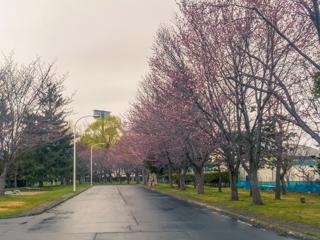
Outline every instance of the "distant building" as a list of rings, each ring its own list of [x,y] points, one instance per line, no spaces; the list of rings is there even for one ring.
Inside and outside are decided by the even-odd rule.
[[[320,180],[320,175],[315,171],[319,162],[320,151],[314,148],[306,146],[299,146],[296,153],[297,157],[292,160],[292,166],[286,175],[286,181],[313,181]],[[270,167],[264,167],[258,171],[258,177],[260,182],[274,182],[275,180],[276,171],[275,168],[271,169]],[[242,168],[240,168],[239,175],[239,180],[246,180],[247,176],[246,171]]]

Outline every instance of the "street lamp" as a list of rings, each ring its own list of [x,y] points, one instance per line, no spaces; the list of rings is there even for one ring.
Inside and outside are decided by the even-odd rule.
[[[99,118],[108,116],[110,113],[110,112],[98,110],[94,110],[94,114],[92,115],[86,115],[77,119],[74,125],[73,130],[73,135],[74,137],[73,146],[74,144],[73,148],[74,152],[73,153],[73,192],[77,191],[76,190],[76,126],[79,121],[85,118],[93,117],[95,118]]]
[[[106,143],[97,143],[92,145],[91,146],[90,164],[90,185],[93,185],[92,181],[93,173],[92,175],[93,169],[92,165],[93,161],[93,147],[96,146],[100,145],[104,145]]]

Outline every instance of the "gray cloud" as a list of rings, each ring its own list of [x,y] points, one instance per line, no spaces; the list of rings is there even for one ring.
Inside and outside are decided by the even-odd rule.
[[[82,115],[90,113],[93,108],[102,108],[121,115],[128,107],[129,103],[134,97],[137,84],[147,70],[147,58],[150,54],[153,38],[160,24],[171,20],[176,9],[175,0],[27,0],[2,0],[0,4],[0,49],[2,53],[8,54],[13,50],[18,61],[27,62],[38,56],[42,57],[44,61],[56,61],[60,74],[68,72],[69,76],[66,83],[66,94],[76,93],[72,106],[75,114],[71,117],[74,119]]]

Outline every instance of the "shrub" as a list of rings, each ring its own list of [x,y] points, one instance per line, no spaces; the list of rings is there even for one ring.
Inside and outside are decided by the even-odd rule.
[[[219,180],[219,176],[218,172],[206,172],[208,173],[204,173],[204,183],[207,185],[217,185]],[[185,177],[185,180],[186,184],[193,184],[195,180],[194,174],[192,173],[187,173]],[[222,183],[225,185],[229,184],[229,177],[228,172],[224,171],[222,173],[221,171]],[[179,175],[175,174],[173,176],[173,182],[176,184],[178,184],[178,176]]]

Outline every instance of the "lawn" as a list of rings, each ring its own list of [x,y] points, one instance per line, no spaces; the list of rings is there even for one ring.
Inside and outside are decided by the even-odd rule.
[[[190,186],[187,187],[186,191],[180,191],[176,188],[171,188],[167,185],[160,185],[156,187],[156,190],[192,200],[200,201],[200,202],[215,206],[221,206],[232,210],[239,211],[243,213],[247,212],[253,215],[258,216],[269,217],[282,220],[283,221],[288,221],[294,223],[301,223],[306,224],[320,228],[320,194],[312,194],[291,192],[284,196],[282,196],[282,200],[274,200],[274,193],[271,191],[262,191],[262,197],[265,205],[259,206],[251,204],[251,200],[248,190],[239,189],[239,201],[230,201],[230,189],[223,189],[223,192],[218,192],[217,188],[205,187],[205,194],[201,195],[197,194],[194,188]],[[305,204],[300,203],[300,197],[303,195],[307,199]]]
[[[7,195],[3,197],[0,197],[0,218],[12,217],[20,214],[47,202],[58,200],[58,199],[73,195],[72,186],[68,185],[69,186],[57,186],[45,187],[41,188],[41,191],[28,191],[25,189],[21,189],[21,194],[11,195]],[[77,185],[77,192],[82,191],[89,187],[89,185]]]

